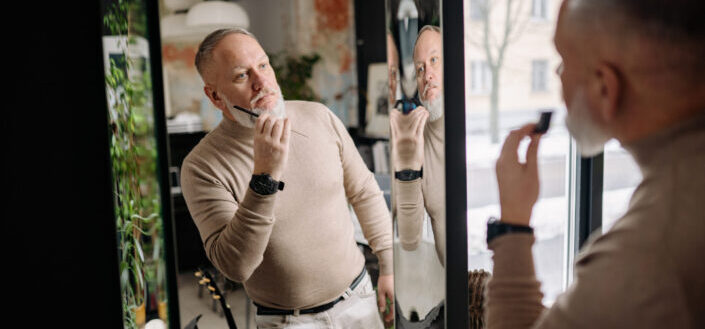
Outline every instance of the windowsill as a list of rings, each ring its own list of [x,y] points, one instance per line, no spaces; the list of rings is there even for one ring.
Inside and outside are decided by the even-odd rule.
[[[547,18],[549,17],[543,17],[531,16],[530,18],[530,22],[535,23],[549,23],[552,21]]]
[[[490,94],[490,90],[486,90],[481,91],[470,91],[470,96],[489,96]]]

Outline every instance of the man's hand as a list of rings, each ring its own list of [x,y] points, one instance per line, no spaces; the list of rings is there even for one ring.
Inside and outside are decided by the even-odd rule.
[[[254,134],[254,174],[268,173],[274,180],[280,180],[284,170],[288,156],[290,132],[291,130],[288,118],[281,119],[273,117],[268,114],[263,114],[258,117],[256,122]]]
[[[423,164],[424,158],[424,140],[423,135],[425,126],[429,113],[426,109],[421,106],[407,115],[405,115],[397,110],[391,110],[390,115],[391,135],[394,165],[394,170],[397,171],[407,169],[420,170]]]
[[[393,323],[394,317],[394,279],[393,275],[381,275],[378,277],[377,292],[377,296],[379,311],[384,317],[385,327],[389,326]],[[387,298],[390,302],[389,308],[387,310]]]
[[[496,164],[496,170],[499,192],[501,212],[501,221],[512,224],[528,226],[533,207],[538,198],[539,190],[539,185],[537,161],[537,156],[540,134],[531,134],[536,124],[528,124],[518,129],[512,131],[506,139]],[[526,157],[526,163],[519,163],[518,148],[521,140],[527,136],[531,138]]]

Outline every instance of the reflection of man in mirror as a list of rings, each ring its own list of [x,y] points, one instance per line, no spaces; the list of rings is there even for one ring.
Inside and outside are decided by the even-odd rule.
[[[394,185],[395,207],[400,243],[405,250],[415,250],[421,242],[425,211],[429,215],[435,242],[435,246],[440,262],[444,265],[445,255],[445,202],[443,94],[442,36],[439,27],[427,25],[420,30],[414,47],[413,58],[415,68],[419,99],[423,105],[405,115],[398,111],[391,111],[390,116],[393,162],[395,173]]]
[[[214,105],[227,117],[195,147],[183,162],[181,177],[183,195],[203,241],[208,258],[229,279],[243,283],[247,293],[257,306],[257,326],[284,328],[293,325],[322,328],[383,328],[378,311],[385,310],[385,298],[393,300],[393,277],[391,220],[382,194],[372,174],[367,168],[342,122],[323,104],[299,101],[284,101],[268,56],[253,36],[243,29],[226,29],[213,32],[200,44],[196,59],[196,66],[205,84],[204,91]],[[380,272],[377,298],[369,275],[365,270],[365,259],[356,243],[348,204],[354,209],[366,238],[379,260]],[[235,104],[259,114],[258,118],[234,109]]]

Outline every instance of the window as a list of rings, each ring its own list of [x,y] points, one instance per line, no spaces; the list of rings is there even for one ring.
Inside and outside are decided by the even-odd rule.
[[[548,90],[547,85],[547,80],[548,62],[545,60],[533,60],[532,63],[532,86],[531,88],[532,92],[544,92]]]
[[[618,141],[612,140],[605,145],[604,156],[604,180],[602,220],[602,233],[606,233],[614,224],[626,211],[632,194],[634,190],[641,180],[642,176],[640,170],[632,157],[625,149],[621,147]]]
[[[471,20],[476,21],[481,21],[485,19],[486,13],[487,0],[470,0],[470,16]]]
[[[489,66],[486,61],[471,61],[471,91],[474,93],[485,93],[489,92],[491,87],[492,81],[492,74]]]
[[[541,19],[543,20],[547,19],[547,1],[549,0],[532,0],[532,10],[531,17],[537,19]]]
[[[490,216],[500,216],[500,211],[495,166],[503,142],[510,130],[539,119],[539,109],[552,108],[554,112],[550,130],[542,138],[538,157],[541,181],[539,198],[533,210],[531,224],[534,228],[536,240],[533,249],[534,260],[537,277],[541,282],[545,305],[551,305],[555,299],[564,289],[569,272],[568,257],[569,228],[574,226],[571,221],[570,201],[574,194],[570,193],[571,163],[571,138],[564,124],[565,106],[562,101],[560,88],[547,88],[553,85],[559,85],[558,77],[549,68],[549,63],[560,63],[560,56],[553,50],[553,29],[526,29],[517,34],[509,46],[510,51],[504,53],[495,98],[489,92],[494,83],[483,44],[484,36],[482,29],[466,23],[465,42],[466,68],[466,122],[468,261],[468,270],[484,269],[492,272],[492,253],[486,247],[486,222]],[[489,19],[490,31],[496,32],[488,37],[501,43],[506,19],[501,15],[494,15]],[[546,1],[535,2],[534,9],[546,18]],[[497,0],[495,9],[499,13],[505,13],[505,2]],[[512,12],[521,8],[518,2],[509,2]],[[531,97],[531,91],[544,92],[546,97]],[[521,144],[520,151],[523,155],[529,143],[527,139]],[[503,49],[493,48],[492,52],[496,54]],[[527,54],[535,54],[526,61]],[[475,0],[465,0],[472,4]],[[549,9],[558,11],[557,7]]]

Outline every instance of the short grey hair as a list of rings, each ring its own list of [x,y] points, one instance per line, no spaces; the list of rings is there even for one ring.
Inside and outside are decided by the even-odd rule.
[[[433,25],[424,25],[419,31],[417,35],[417,37],[415,41],[413,50],[412,54],[415,53],[416,44],[417,44],[420,37],[424,32],[429,31],[434,31],[442,35],[442,33],[440,27]]]
[[[442,34],[440,27],[433,25],[425,25],[419,30],[418,35],[419,36],[424,32],[429,30],[437,32],[440,34]],[[418,40],[418,37],[417,38]]]
[[[216,30],[207,35],[199,45],[195,60],[195,65],[199,75],[203,76],[206,64],[211,60],[213,51],[219,42],[230,34],[241,34],[249,36],[256,40],[256,37],[250,32],[243,28],[236,27],[234,28],[225,28]]]

